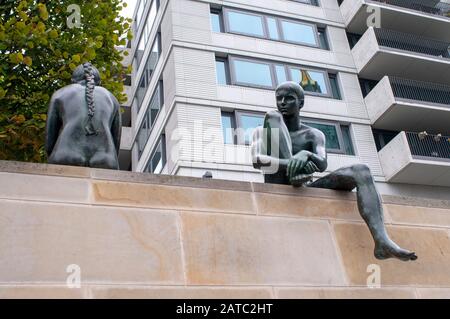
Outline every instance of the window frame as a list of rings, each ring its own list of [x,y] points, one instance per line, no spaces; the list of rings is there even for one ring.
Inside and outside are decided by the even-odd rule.
[[[233,85],[246,87],[272,90],[276,88],[278,84],[278,78],[276,70],[276,66],[283,66],[285,71],[287,81],[293,81],[290,69],[302,70],[323,73],[326,87],[328,94],[308,91],[305,90],[305,94],[307,95],[330,98],[338,100],[342,100],[342,94],[338,76],[336,75],[336,79],[341,99],[334,98],[332,90],[328,71],[321,69],[317,69],[313,68],[275,62],[244,57],[233,55],[229,55],[227,60],[229,62],[224,65],[228,66],[230,77],[230,85]],[[235,60],[240,61],[249,62],[257,64],[264,64],[269,66],[271,75],[272,85],[271,87],[262,85],[245,83],[237,81],[236,77]],[[216,57],[216,59],[224,59]]]
[[[219,14],[220,22],[222,28],[221,32],[226,33],[239,35],[279,42],[284,43],[309,47],[327,51],[331,51],[331,44],[330,44],[327,30],[327,26],[320,26],[313,22],[272,15],[267,15],[263,13],[256,12],[244,9],[238,9],[227,7],[223,7],[222,9],[212,8],[210,10],[210,14]],[[230,12],[246,15],[258,17],[261,19],[263,31],[263,35],[257,35],[243,31],[232,31],[230,23],[229,14]],[[303,25],[312,27],[314,32],[315,45],[305,42],[299,42],[286,39],[285,32],[282,25],[282,21],[296,24]],[[278,39],[271,38],[270,33],[268,19],[274,19],[277,27]],[[322,47],[319,35],[319,29],[323,30],[325,36],[324,38],[326,42],[326,47]]]
[[[242,116],[253,116],[262,117],[264,120],[265,114],[259,112],[255,112],[244,110],[236,110],[232,113],[234,113],[235,119],[235,129],[244,129],[243,125],[242,124]],[[248,146],[251,145],[252,141],[250,140],[247,144],[245,140],[245,135],[241,137],[241,134],[235,134],[237,142],[237,145],[244,145]]]
[[[235,131],[237,127],[235,111],[227,111],[221,110],[221,120],[222,132],[224,132],[223,122],[222,118],[226,116],[230,118],[231,129],[233,130],[232,137],[232,143],[226,143],[224,135],[223,138],[224,145],[238,145],[238,139],[236,133],[235,135]]]
[[[210,11],[210,15],[215,14],[217,14],[219,19],[219,25],[220,31],[218,32],[213,30],[212,16],[210,19],[211,27],[211,31],[214,32],[219,33],[223,33],[225,30],[224,15],[223,10],[219,9],[211,8]]]
[[[279,31],[282,41],[283,42],[295,44],[305,46],[321,49],[320,45],[320,41],[318,33],[318,29],[317,25],[313,23],[303,22],[304,21],[298,22],[291,19],[283,18],[276,18],[279,22]],[[316,44],[314,45],[304,42],[298,42],[290,40],[287,40],[285,36],[285,31],[283,27],[282,22],[286,22],[301,25],[312,26],[314,32],[314,36]]]
[[[242,35],[252,37],[264,39],[268,39],[269,37],[267,28],[266,24],[265,15],[249,11],[243,10],[239,10],[228,8],[227,7],[222,9],[222,18],[224,26],[224,30],[226,33]],[[236,31],[232,31],[230,28],[229,13],[232,12],[245,15],[255,16],[260,18],[262,23],[263,34],[262,36],[244,32]]]
[[[274,76],[273,63],[263,60],[258,60],[235,56],[229,56],[228,61],[229,59],[229,64],[231,79],[231,84],[234,85],[242,86],[247,87],[253,87],[265,89],[273,89],[275,85],[275,80]],[[269,66],[270,75],[272,84],[271,86],[260,85],[258,84],[251,84],[237,81],[236,76],[235,60],[236,61],[240,61],[252,63],[257,64],[263,64]]]
[[[216,70],[216,81],[218,85],[230,85],[231,81],[231,77],[230,73],[231,73],[230,63],[228,58],[220,57],[215,56]],[[222,62],[224,63],[225,71],[225,76],[226,84],[223,84],[219,83],[218,79],[217,66],[217,62]]]

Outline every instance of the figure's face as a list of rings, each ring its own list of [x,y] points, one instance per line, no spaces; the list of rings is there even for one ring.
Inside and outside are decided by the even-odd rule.
[[[281,88],[276,91],[276,95],[277,107],[280,113],[284,116],[290,116],[298,114],[302,106],[302,102],[294,91],[289,89]]]

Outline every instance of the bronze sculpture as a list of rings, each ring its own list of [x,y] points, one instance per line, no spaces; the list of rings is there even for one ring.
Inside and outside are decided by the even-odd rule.
[[[100,75],[98,70],[88,62],[74,69],[72,80],[72,84],[62,88],[53,94],[49,106],[46,130],[46,149],[49,164],[83,166],[96,168],[119,169],[118,154],[120,145],[121,129],[121,117],[119,101],[108,90],[100,86]]]
[[[378,259],[385,259],[394,257],[404,261],[417,259],[415,253],[401,248],[389,238],[384,224],[382,203],[369,168],[363,164],[342,168],[312,182],[312,174],[316,172],[324,172],[327,167],[327,157],[325,145],[325,136],[321,131],[303,124],[300,119],[300,110],[304,105],[304,92],[301,86],[294,82],[285,82],[276,89],[276,98],[278,110],[267,113],[264,120],[264,127],[260,127],[255,130],[252,146],[253,164],[256,169],[273,169],[264,175],[266,183],[271,183],[331,189],[335,190],[352,191],[355,187],[357,191],[357,201],[360,214],[368,226],[375,243],[374,255]]]

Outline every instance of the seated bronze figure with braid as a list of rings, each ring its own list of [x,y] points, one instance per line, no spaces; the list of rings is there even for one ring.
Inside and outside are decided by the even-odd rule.
[[[252,147],[253,163],[254,167],[263,171],[266,183],[271,183],[320,188],[345,191],[351,191],[356,188],[357,201],[360,214],[368,226],[375,243],[374,255],[378,259],[397,258],[404,261],[417,260],[416,254],[400,247],[393,241],[389,237],[384,224],[382,203],[369,168],[366,164],[360,164],[341,168],[314,181],[313,174],[325,172],[327,168],[326,137],[321,131],[303,124],[300,118],[300,111],[303,107],[305,99],[302,87],[294,82],[287,82],[280,85],[276,90],[276,97],[277,109],[267,113],[264,120],[264,126],[256,129],[254,134]]]
[[[108,90],[100,86],[100,75],[98,70],[88,62],[75,68],[72,78],[72,84],[62,88],[53,94],[49,106],[46,131],[46,150],[48,157],[48,162],[52,164],[82,166],[96,168],[119,169],[118,153],[120,145],[121,129],[121,117],[119,101]]]

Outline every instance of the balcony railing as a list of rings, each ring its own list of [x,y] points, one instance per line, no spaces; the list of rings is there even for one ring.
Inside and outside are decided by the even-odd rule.
[[[406,8],[422,12],[435,15],[445,16],[449,17],[450,8],[450,4],[442,2],[439,2],[434,6],[423,3],[423,0],[372,0],[372,1],[384,3],[389,4],[395,6]]]
[[[445,105],[450,108],[450,86],[434,83],[418,81],[389,76],[389,81],[395,97],[405,99]]]
[[[418,133],[407,132],[406,134],[410,149],[413,158],[421,159],[445,161],[450,162],[450,136],[445,136],[429,135]]]
[[[450,43],[436,40],[412,34],[405,33],[387,29],[375,28],[374,31],[379,45],[396,49],[406,51],[450,59]]]

